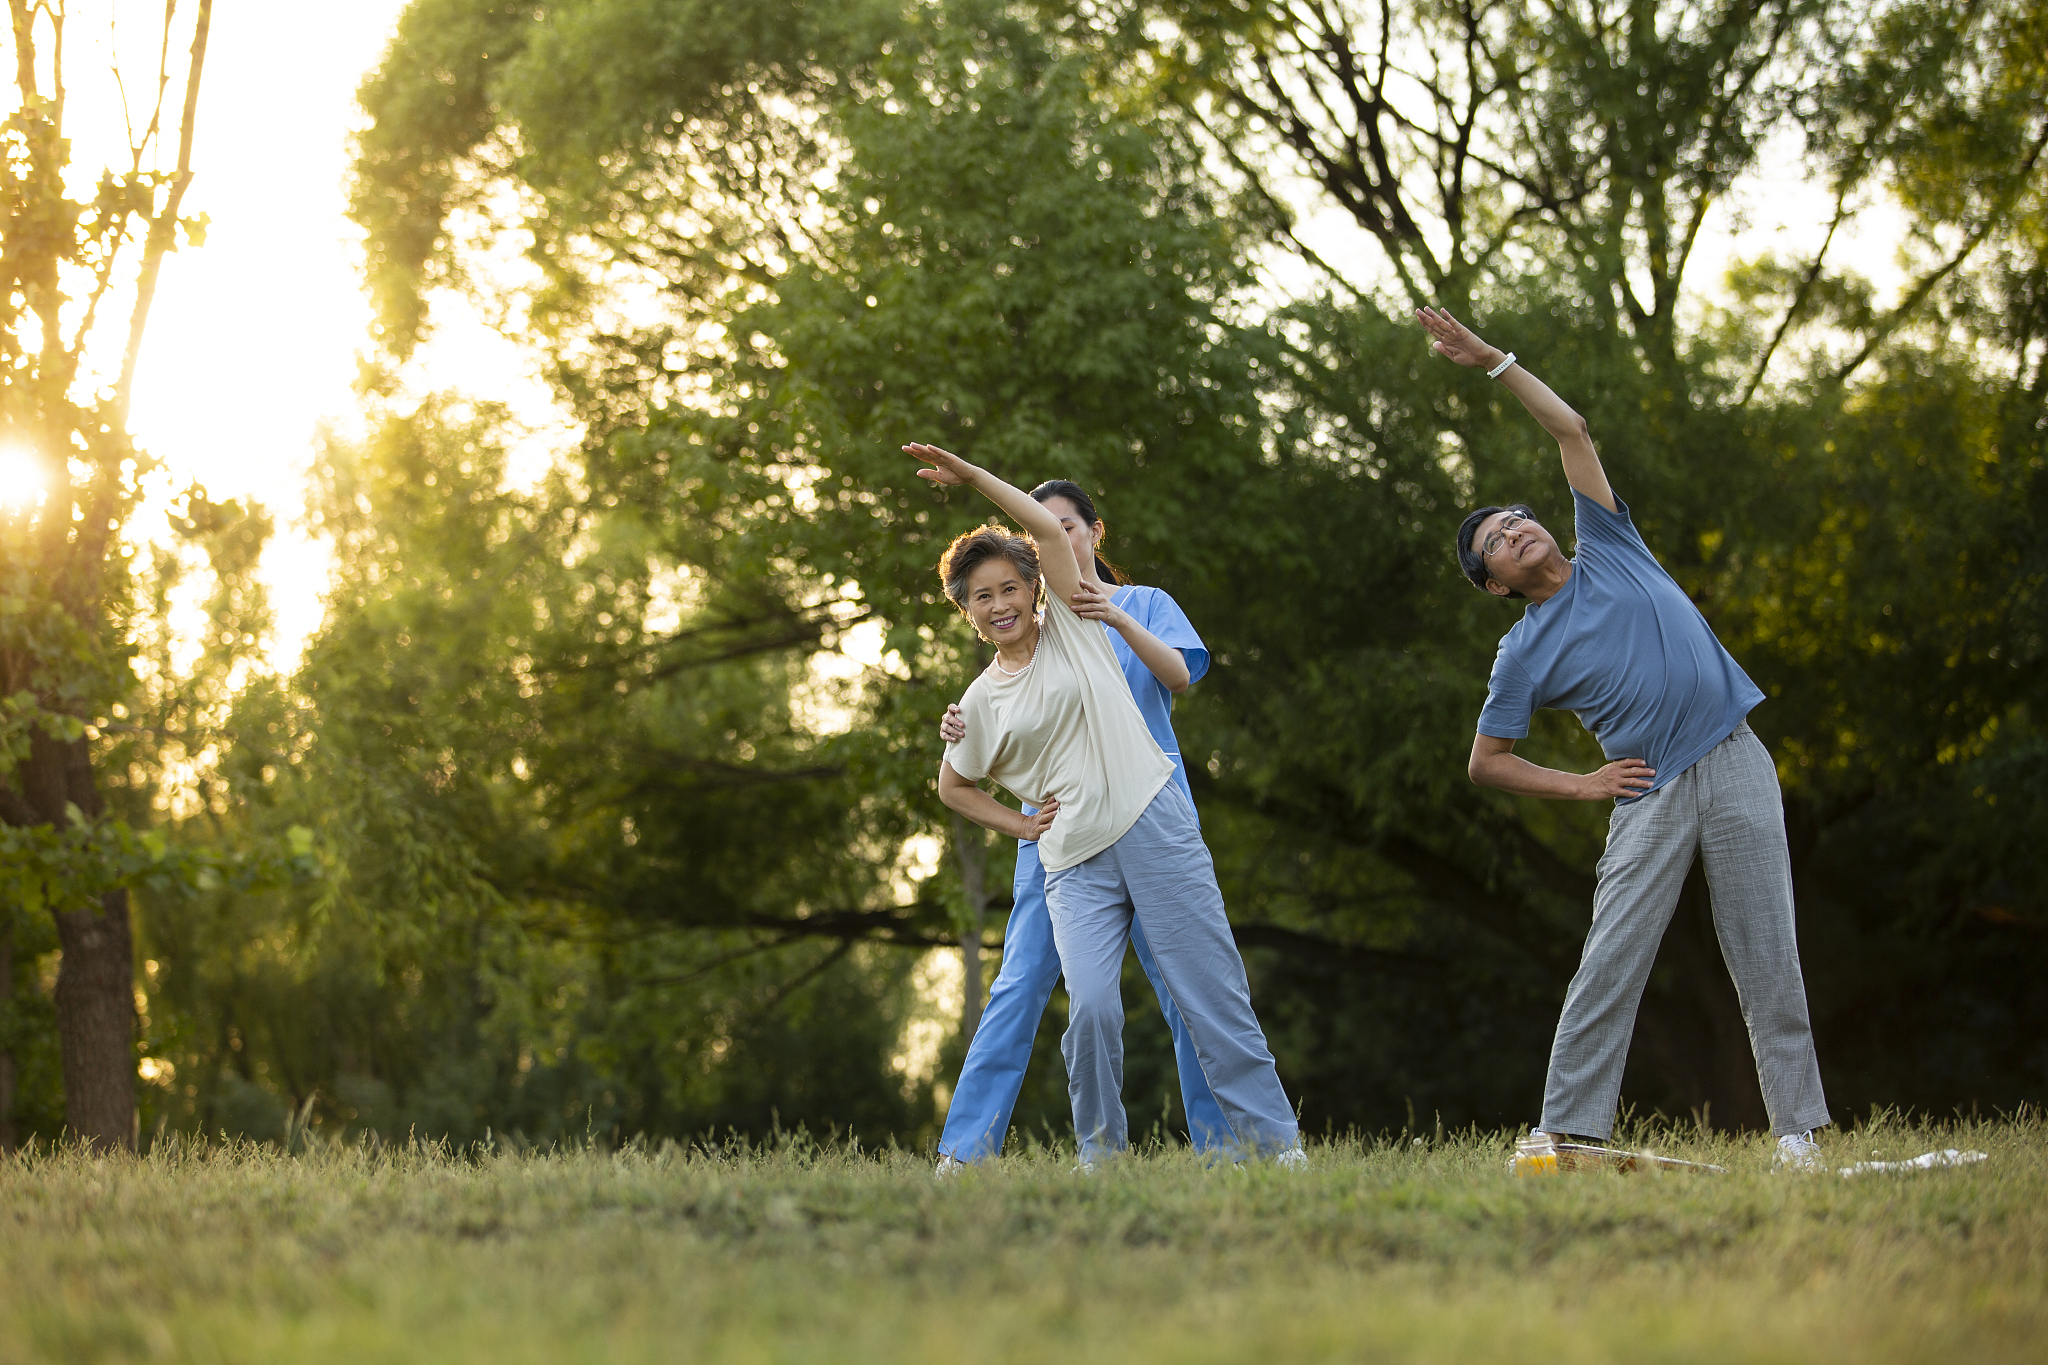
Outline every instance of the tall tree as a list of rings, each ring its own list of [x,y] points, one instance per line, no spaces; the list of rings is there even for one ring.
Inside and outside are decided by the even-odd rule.
[[[1494,642],[1513,616],[1458,578],[1444,540],[1475,495],[1546,496],[1556,469],[1496,389],[1433,364],[1401,312],[1409,294],[1468,300],[1587,410],[1653,546],[1775,696],[1758,720],[1785,757],[1804,899],[1840,977],[1814,966],[1817,1005],[1870,1100],[1884,1074],[1916,1076],[1912,1097],[1947,1097],[1931,1042],[1877,1056],[1857,1029],[1912,961],[1963,979],[1988,1018],[2031,1020],[2014,972],[2031,908],[1963,875],[1868,877],[1906,856],[1898,830],[2014,829],[1985,810],[2030,810],[2026,748],[2026,611],[2000,607],[2009,502],[2038,498],[2023,402],[1999,433],[1966,415],[1985,382],[1946,326],[1897,327],[1859,367],[1847,364],[1881,325],[1849,280],[1802,263],[1747,271],[1735,304],[1690,322],[1692,248],[1717,198],[1773,130],[1805,136],[1860,185],[1906,162],[1842,111],[1850,73],[1878,92],[1994,89],[1992,62],[1903,76],[1842,7],[1820,4],[1171,5],[663,5],[605,0],[543,10],[423,0],[372,85],[357,195],[397,363],[425,317],[428,284],[476,287],[541,347],[588,437],[572,463],[590,544],[620,549],[610,583],[641,593],[631,553],[688,568],[706,616],[653,640],[597,581],[558,663],[546,674],[563,695],[642,696],[710,656],[801,659],[858,621],[894,656],[864,679],[842,736],[783,733],[780,702],[691,757],[734,782],[773,781],[796,811],[851,795],[871,836],[944,831],[927,792],[933,715],[971,669],[970,644],[928,583],[936,546],[971,516],[906,485],[892,450],[907,431],[933,432],[1022,477],[1070,473],[1102,492],[1119,549],[1189,606],[1218,659],[1178,721],[1243,942],[1254,948],[1284,1067],[1318,1119],[1399,1124],[1404,1096],[1455,1117],[1508,1121],[1527,1106],[1587,908],[1602,811],[1507,801],[1471,789],[1462,767]],[[1650,991],[1631,1094],[1740,1125],[1759,1111],[1743,1028],[1694,885]],[[712,929],[708,908],[783,916],[792,934],[840,930],[928,943],[944,930],[935,883],[916,902],[840,899],[841,918],[728,860],[747,886],[687,897],[648,851],[714,806],[633,807],[638,843],[549,868],[553,886],[604,886],[606,902]],[[1243,265],[1264,231],[1287,231],[1273,149],[1297,156],[1384,246],[1389,270],[1271,307]],[[490,232],[530,248],[539,286],[500,292],[469,272]],[[1528,747],[1566,766],[1594,761],[1570,717],[1545,717]],[[643,792],[653,729],[605,754]],[[2002,1056],[1969,1093],[2010,1094],[2025,1064]],[[1241,159],[1219,194],[1202,151]],[[2026,241],[2023,194],[2000,231]]]
[[[0,556],[7,582],[0,600],[0,694],[8,699],[0,757],[0,825],[15,908],[53,913],[62,956],[55,997],[68,1129],[81,1140],[118,1148],[135,1142],[136,1015],[128,890],[107,852],[129,834],[111,814],[98,761],[117,707],[134,682],[127,665],[134,582],[123,537],[150,462],[127,431],[129,402],[162,264],[180,240],[197,240],[201,225],[179,215],[193,173],[193,145],[212,3],[199,0],[186,27],[167,3],[154,94],[144,126],[131,129],[127,163],[100,172],[88,197],[76,197],[66,121],[65,8],[37,0],[9,0],[16,105],[0,130],[0,193],[8,215],[3,279],[0,283],[1,438],[22,451],[39,493],[0,513]],[[101,317],[102,304],[130,298],[125,329]],[[176,32],[191,34],[182,63],[171,61]]]
[[[791,24],[723,29],[693,6],[588,5],[517,36],[492,35],[488,70],[474,54],[455,66],[482,83],[477,118],[447,131],[407,93],[455,60],[444,44],[475,37],[445,4],[413,10],[420,31],[365,91],[383,120],[366,135],[358,195],[379,276],[403,284],[459,277],[461,246],[412,220],[443,221],[452,206],[416,186],[466,186],[480,206],[520,204],[545,285],[512,313],[528,316],[589,436],[576,462],[592,525],[637,526],[632,543],[688,570],[702,609],[676,636],[587,659],[581,676],[638,694],[655,677],[675,679],[705,647],[812,655],[853,625],[874,622],[887,663],[850,696],[853,727],[821,751],[832,762],[780,787],[783,806],[843,800],[902,822],[892,832],[956,836],[929,795],[938,707],[958,690],[974,648],[929,582],[938,546],[976,513],[934,503],[894,451],[908,429],[939,431],[1026,476],[1066,471],[1116,494],[1146,462],[1220,483],[1259,458],[1255,394],[1226,302],[1245,279],[1229,261],[1229,229],[1192,187],[1186,156],[1089,88],[1086,63],[1056,49],[1001,5],[800,7]],[[930,920],[931,903],[827,916],[816,903],[788,902],[790,932],[965,936],[968,945],[1006,856],[981,861],[973,831],[940,881],[953,924]],[[755,781],[781,780],[758,732],[732,763],[728,807]],[[691,923],[684,885],[673,881],[616,903]],[[661,847],[646,810],[627,873]],[[402,297],[391,314],[398,351],[419,308]],[[1172,538],[1134,504],[1126,535]],[[622,754],[621,780],[642,783],[643,752]],[[478,191],[477,177],[520,188],[521,199]],[[612,307],[638,285],[660,306]],[[866,842],[841,848],[870,863],[887,853]],[[432,249],[415,265],[392,264],[407,245]],[[621,667],[638,657],[656,669],[644,678]]]

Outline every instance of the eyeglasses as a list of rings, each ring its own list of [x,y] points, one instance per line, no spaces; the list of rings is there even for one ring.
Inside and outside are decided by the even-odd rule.
[[[1483,557],[1489,557],[1500,550],[1505,540],[1506,534],[1525,524],[1536,524],[1534,519],[1517,515],[1510,515],[1503,518],[1496,529],[1485,538],[1482,547]]]

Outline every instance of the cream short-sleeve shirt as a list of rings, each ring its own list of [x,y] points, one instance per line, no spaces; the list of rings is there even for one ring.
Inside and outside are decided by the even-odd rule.
[[[992,665],[970,685],[960,704],[967,729],[964,739],[947,747],[944,760],[969,782],[991,777],[1025,803],[1036,806],[1055,796],[1061,806],[1038,846],[1044,870],[1054,872],[1082,863],[1115,843],[1135,822],[1173,774],[1173,766],[1149,732],[1101,624],[1078,617],[1056,594],[1048,594],[1036,659],[1020,674],[1010,678]]]

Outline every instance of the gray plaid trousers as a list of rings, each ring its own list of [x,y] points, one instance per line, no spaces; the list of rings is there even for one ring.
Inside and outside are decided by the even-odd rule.
[[[1642,993],[1696,852],[1704,861],[1717,937],[1738,993],[1774,1135],[1802,1132],[1829,1122],[1814,1046],[1795,932],[1794,900],[1780,789],[1769,753],[1745,723],[1691,768],[1646,797],[1615,808],[1598,874],[1593,922],[1554,1037],[1540,1126],[1546,1131],[1606,1138],[1611,1134],[1626,1056]]]

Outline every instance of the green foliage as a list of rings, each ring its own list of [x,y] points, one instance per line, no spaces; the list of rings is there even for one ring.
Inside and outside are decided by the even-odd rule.
[[[536,1141],[616,1133],[765,1129],[772,1121],[838,1123],[869,1137],[919,1130],[929,1098],[890,1069],[907,1006],[909,962],[853,947],[861,933],[892,929],[918,940],[921,908],[882,904],[895,812],[862,808],[824,740],[794,723],[791,692],[803,675],[779,654],[778,623],[746,620],[749,602],[707,591],[655,533],[552,477],[529,491],[508,487],[494,415],[433,405],[380,426],[362,447],[331,443],[319,464],[316,515],[336,546],[329,619],[287,694],[254,688],[237,702],[235,759],[218,770],[221,806],[243,812],[242,839],[294,839],[320,861],[320,875],[283,892],[151,903],[145,946],[160,963],[151,1046],[191,1088],[161,1110],[176,1127],[272,1134],[309,1102],[323,1120],[388,1134],[518,1132]]]
[[[193,10],[182,119],[165,116],[176,5],[166,6],[153,108],[126,110],[128,167],[103,169],[82,198],[65,127],[64,7],[15,3],[7,36],[15,101],[0,127],[0,206],[8,223],[0,264],[0,428],[17,486],[0,506],[0,846],[0,973],[10,992],[0,1078],[0,1146],[15,1141],[17,1120],[54,1135],[49,1033],[25,1037],[29,1021],[51,1025],[62,1050],[64,1129],[115,1149],[134,1142],[135,1010],[128,893],[250,888],[285,875],[283,860],[260,848],[239,853],[168,838],[148,817],[175,797],[165,760],[204,759],[203,729],[223,698],[200,681],[189,691],[162,665],[169,652],[168,595],[182,555],[136,555],[135,519],[153,463],[126,429],[130,394],[164,257],[204,239],[206,219],[180,216],[191,174],[192,124],[212,5],[205,0]],[[225,548],[216,520],[247,521],[243,508],[212,506],[196,488],[187,495],[187,534]],[[223,633],[205,644],[210,662],[255,639]],[[128,301],[126,330],[110,334],[108,299]],[[148,727],[128,723],[142,709],[184,724]],[[34,929],[35,912],[53,917],[56,944]],[[174,131],[180,144],[171,170],[158,163]],[[55,976],[54,999],[20,1003],[19,991],[46,992]],[[253,550],[231,566],[246,580],[255,563]],[[22,1098],[8,1092],[17,1074],[30,1078]]]
[[[327,450],[314,513],[337,547],[330,619],[296,679],[243,691],[209,811],[235,810],[251,848],[303,828],[320,878],[262,894],[152,904],[156,1047],[178,1067],[177,1127],[284,1135],[286,1113],[378,1132],[666,1135],[808,1123],[912,1140],[929,1129],[931,1090],[891,1065],[916,1001],[905,950],[945,945],[970,921],[956,868],[909,877],[908,842],[953,837],[932,792],[938,712],[980,665],[976,643],[931,581],[938,548],[987,509],[913,484],[904,439],[941,441],[1015,480],[1077,478],[1107,511],[1111,555],[1180,599],[1216,656],[1176,723],[1280,1066],[1312,1129],[1526,1120],[1587,913],[1606,812],[1478,791],[1463,770],[1491,656],[1515,609],[1469,589],[1446,543],[1465,507],[1524,498],[1559,525],[1568,507],[1554,452],[1501,388],[1430,357],[1404,308],[1359,279],[1287,294],[1253,268],[1296,243],[1274,179],[1286,153],[1383,245],[1398,293],[1451,299],[1581,408],[1645,537],[1770,697],[1755,721],[1781,760],[1821,1051],[1836,1108],[2015,1104],[2042,1084],[2040,818],[2043,440],[2038,275],[2037,3],[1889,6],[1871,21],[1820,0],[1729,6],[1339,6],[584,3],[528,8],[422,0],[366,93],[355,197],[385,328],[368,441]],[[1819,256],[1740,265],[1724,305],[1699,308],[1687,262],[1715,202],[1774,136],[1800,136],[1845,203],[1889,183],[1939,255],[1895,308]],[[1739,1127],[1762,1120],[1742,1023],[1695,883],[1652,977],[1627,1093],[1641,1105]],[[510,480],[500,417],[446,396],[397,412],[395,379],[441,286],[466,290],[535,349],[584,438],[535,483]],[[1434,37],[1438,94],[1409,109],[1352,57]],[[1133,1051],[1131,1111],[1172,1114],[1170,1068],[1147,1020]],[[1579,771],[1599,756],[1569,716],[1545,715],[1522,752]],[[1059,1126],[1049,1027],[1020,1124]],[[187,518],[232,587],[233,513]],[[537,269],[521,283],[471,272],[510,240]]]

